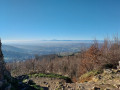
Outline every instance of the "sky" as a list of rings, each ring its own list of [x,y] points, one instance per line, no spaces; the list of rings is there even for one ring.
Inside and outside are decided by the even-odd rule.
[[[4,40],[25,40],[23,41],[30,40],[51,40],[55,39],[60,40],[91,40],[95,38],[101,40],[105,37],[108,36],[112,36],[113,34],[120,33],[120,0],[0,0],[0,37]]]

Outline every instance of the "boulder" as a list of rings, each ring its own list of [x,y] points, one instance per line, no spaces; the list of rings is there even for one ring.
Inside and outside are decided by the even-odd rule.
[[[101,89],[97,87],[93,87],[92,90],[99,90]]]
[[[112,74],[114,72],[110,69],[104,69],[104,73],[107,74]]]

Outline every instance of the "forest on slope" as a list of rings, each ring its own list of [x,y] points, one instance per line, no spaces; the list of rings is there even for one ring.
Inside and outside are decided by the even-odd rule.
[[[118,37],[114,37],[112,40],[108,39],[105,39],[103,44],[99,45],[99,44],[96,39],[93,44],[89,47],[91,48],[83,49],[81,52],[72,54],[72,55],[65,56],[61,56],[53,54],[54,55],[48,55],[43,57],[39,56],[37,56],[33,59],[24,61],[11,63],[7,63],[6,67],[12,74],[14,76],[26,74],[43,73],[53,73],[67,76],[71,78],[73,82],[79,81],[79,77],[85,73],[94,70],[100,70],[104,68],[116,68],[117,64],[118,66],[118,62],[120,59],[120,42]]]

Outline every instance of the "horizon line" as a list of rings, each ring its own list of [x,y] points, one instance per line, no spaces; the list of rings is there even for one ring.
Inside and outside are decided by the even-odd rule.
[[[70,42],[77,42],[75,43],[79,42],[83,43],[87,43],[90,42],[88,43],[95,41],[93,40],[2,40],[0,41],[4,44],[10,44],[23,43],[23,44],[26,43],[24,44],[29,43],[27,44],[32,43],[55,43],[62,42],[60,43],[65,42],[67,42],[65,43]],[[96,41],[102,42],[105,40],[98,40]]]

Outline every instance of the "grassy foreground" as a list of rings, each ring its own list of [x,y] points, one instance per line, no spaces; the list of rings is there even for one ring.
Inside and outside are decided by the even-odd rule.
[[[27,76],[32,77],[43,77],[52,78],[63,79],[67,81],[65,82],[71,82],[71,79],[68,77],[56,74],[50,73],[45,74],[43,73],[40,73],[36,74],[30,74]]]

